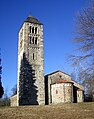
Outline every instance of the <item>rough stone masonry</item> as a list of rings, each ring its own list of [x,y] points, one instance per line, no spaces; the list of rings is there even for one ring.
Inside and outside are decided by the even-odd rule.
[[[83,95],[84,89],[82,85],[80,85],[71,79],[71,76],[61,71],[56,71],[49,74],[44,77],[44,53],[43,34],[43,24],[38,20],[32,16],[29,16],[23,23],[19,31],[18,36],[18,69],[17,91],[17,95],[12,96],[11,99],[11,106],[33,105],[55,104],[60,103],[83,102]]]
[[[45,98],[44,81],[44,58],[43,41],[43,24],[38,21],[38,20],[31,16],[29,16],[24,22],[21,27],[19,31],[18,52],[18,79],[17,102],[17,106],[22,105],[39,104],[45,104]],[[22,73],[27,71],[28,70],[27,74],[26,79],[24,77],[22,81],[21,79],[22,77],[21,75]],[[21,70],[21,65],[23,64],[26,69],[26,71]],[[22,63],[23,62],[25,63]],[[25,84],[26,83],[28,84]]]

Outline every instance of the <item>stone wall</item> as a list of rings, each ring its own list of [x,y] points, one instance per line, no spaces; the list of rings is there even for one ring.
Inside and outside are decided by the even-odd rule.
[[[65,103],[69,103],[73,102],[73,84],[71,83],[60,83],[58,84],[52,84],[51,86],[52,98],[52,102],[53,104],[62,103],[62,102]]]
[[[83,90],[77,90],[77,102],[80,103],[78,102],[83,102],[84,100],[83,94]]]
[[[71,77],[67,74],[63,72],[59,71],[55,71],[57,72],[54,72],[45,76],[45,96],[46,100],[45,98],[45,104],[49,104],[53,102],[52,101],[51,94],[52,96],[51,91],[51,84],[53,84],[62,79],[69,81],[71,81]]]
[[[10,100],[10,105],[13,106],[17,106],[17,95],[15,95],[11,97]]]
[[[20,29],[19,34],[18,51],[18,89],[17,94],[18,106],[20,101],[21,102],[20,105],[39,104],[40,106],[41,104],[45,104],[45,97],[44,80],[44,52],[43,35],[43,26],[44,25],[31,22],[27,22],[25,21]],[[31,80],[29,76],[30,81],[29,79],[27,85],[27,89],[30,89],[27,91],[23,91],[26,93],[22,93],[23,90],[25,90],[25,86],[21,84],[20,74],[21,60],[23,60],[23,54],[25,53],[26,60],[29,65],[32,69],[31,74],[32,72],[31,78]],[[32,88],[31,86],[32,84]],[[36,103],[35,101],[36,99]]]
[[[75,88],[73,88],[73,91],[72,91],[72,98],[71,98],[71,95],[69,96],[71,100],[70,102],[77,102],[78,99],[78,103],[80,101],[80,102],[83,101],[82,98],[83,96],[84,87],[71,79],[70,75],[67,74],[61,71],[57,71],[50,74],[49,74],[45,76],[45,104],[50,104],[53,103],[53,100],[55,101],[56,104],[56,100],[57,100],[57,103],[59,101],[62,102],[60,101],[61,100],[60,98],[62,98],[63,101],[63,99],[62,96],[59,95],[59,97],[58,97],[58,95],[56,95],[56,94],[54,90],[53,87],[56,88],[54,87],[57,81],[58,82],[59,80],[65,80],[71,82],[73,84],[73,87],[75,87]],[[79,94],[80,95],[80,98],[77,97],[77,90],[80,89],[82,90],[82,92],[78,92],[78,93],[81,93]],[[68,89],[67,89],[68,87],[67,87],[65,91],[66,91],[66,96],[70,95],[67,92]],[[68,97],[65,98],[66,101],[65,102],[67,101],[68,102]],[[56,97],[57,96],[58,99],[55,100],[55,98],[54,97]],[[63,91],[63,89],[60,88],[60,90],[62,90]],[[53,97],[54,99],[52,99]],[[63,95],[62,93],[61,93]],[[59,97],[61,97],[59,98]],[[51,89],[52,88],[52,89]],[[59,89],[58,89],[59,90]],[[53,92],[54,91],[54,92]],[[59,100],[60,99],[60,100]]]

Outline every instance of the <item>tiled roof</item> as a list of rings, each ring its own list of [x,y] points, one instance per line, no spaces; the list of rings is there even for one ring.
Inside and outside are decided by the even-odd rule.
[[[56,82],[57,83],[73,83],[73,82],[61,79]]]
[[[82,89],[78,89],[77,91],[84,91]]]
[[[32,16],[28,16],[28,18],[24,21],[26,22],[38,24],[42,25],[42,23],[37,19]]]

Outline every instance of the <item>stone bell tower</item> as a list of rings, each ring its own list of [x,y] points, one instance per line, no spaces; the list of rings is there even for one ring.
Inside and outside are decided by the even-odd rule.
[[[17,94],[17,105],[33,105],[37,104],[41,105],[45,104],[45,100],[44,83],[44,54],[43,37],[43,24],[37,20],[37,19],[32,16],[29,16],[24,22],[21,27],[19,31],[18,38],[18,77]]]

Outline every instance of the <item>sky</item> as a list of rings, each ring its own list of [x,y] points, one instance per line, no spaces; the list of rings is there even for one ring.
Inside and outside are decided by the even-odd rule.
[[[33,16],[43,23],[44,27],[44,71],[45,75],[54,71],[59,70],[63,71],[70,74],[72,69],[68,62],[67,61],[67,57],[68,55],[73,53],[76,46],[73,42],[72,40],[74,37],[76,16],[77,12],[87,5],[89,0],[0,0],[0,42],[1,54],[3,71],[2,72],[2,83],[5,91],[6,89],[9,96],[11,96],[11,89],[13,88],[17,81],[17,54],[18,36],[18,32],[22,24],[29,15]]]

